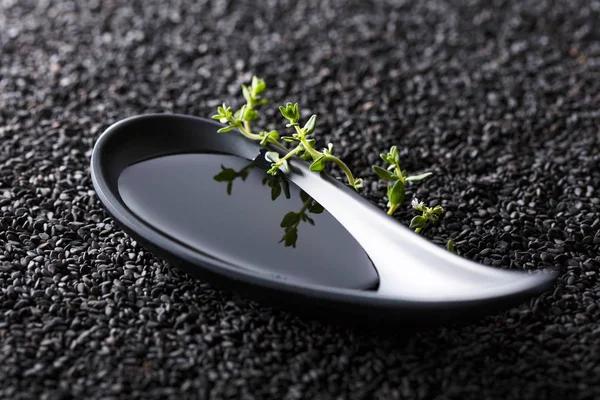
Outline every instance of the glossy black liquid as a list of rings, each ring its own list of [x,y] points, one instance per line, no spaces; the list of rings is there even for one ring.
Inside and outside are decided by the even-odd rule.
[[[314,221],[314,226],[306,222],[298,222],[295,248],[281,241],[285,231],[280,225],[284,216],[291,211],[298,213],[308,203],[301,198],[299,187],[288,181],[290,198],[286,198],[284,190],[273,202],[271,188],[262,181],[268,175],[258,167],[248,167],[249,161],[236,156],[216,154],[180,154],[151,159],[137,163],[123,170],[118,181],[119,194],[133,213],[155,229],[196,250],[236,266],[285,280],[305,282],[335,287],[358,289],[375,289],[378,284],[378,274],[360,244],[326,210],[316,215],[306,210],[306,215]],[[231,181],[231,194],[227,193],[228,181],[214,179],[222,170],[222,166],[237,171],[247,170],[246,180],[239,176]]]

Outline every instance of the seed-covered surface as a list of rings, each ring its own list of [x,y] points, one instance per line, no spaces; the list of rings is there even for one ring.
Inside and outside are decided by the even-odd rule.
[[[600,3],[596,1],[391,1],[162,1],[42,1],[0,0],[0,399],[136,398],[327,399],[536,399],[593,398],[600,395],[599,246]],[[284,125],[274,106],[286,101],[299,101],[306,115],[318,112],[320,144],[333,143],[336,152],[366,181],[363,195],[384,208],[384,187],[368,169],[391,144],[400,145],[403,165],[411,172],[434,171],[427,183],[410,185],[406,194],[446,208],[444,219],[424,235],[441,246],[451,237],[461,255],[481,263],[520,271],[558,266],[561,275],[553,291],[516,308],[469,325],[438,328],[407,336],[401,332],[383,336],[317,323],[243,299],[185,275],[161,261],[123,233],[105,213],[93,191],[88,168],[93,142],[108,125],[130,115],[153,112],[176,112],[208,117],[222,101],[239,101],[239,85],[256,73],[270,84],[269,120]],[[406,225],[413,214],[407,204],[396,217]]]

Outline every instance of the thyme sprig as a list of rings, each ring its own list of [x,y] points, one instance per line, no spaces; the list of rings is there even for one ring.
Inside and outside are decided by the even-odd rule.
[[[276,151],[268,152],[267,156],[272,163],[268,173],[274,175],[282,171],[286,173],[289,172],[289,159],[293,156],[297,156],[312,162],[310,166],[311,171],[319,172],[325,168],[327,162],[332,162],[343,171],[347,178],[348,184],[357,191],[363,186],[363,180],[354,176],[349,167],[338,157],[333,154],[333,147],[331,143],[321,151],[315,149],[316,141],[312,136],[316,129],[317,115],[313,114],[302,127],[300,123],[301,115],[298,103],[293,104],[289,102],[279,107],[280,114],[287,120],[286,128],[294,128],[293,135],[281,137],[282,141],[295,145],[289,148],[280,142],[280,134],[274,130],[269,131],[263,130],[255,134],[252,129],[252,123],[260,117],[257,108],[269,102],[261,96],[267,87],[265,81],[253,76],[250,86],[242,85],[242,93],[246,103],[235,111],[225,103],[217,108],[217,114],[211,117],[226,125],[217,132],[222,133],[237,129],[248,139],[259,141],[262,146],[273,145],[286,151],[286,155],[280,156]]]
[[[269,102],[262,96],[267,87],[264,80],[254,76],[249,85],[241,85],[245,104],[235,111],[225,103],[217,108],[217,114],[211,117],[226,125],[217,131],[223,133],[236,129],[247,138],[258,142],[265,147],[273,146],[283,151],[283,155],[276,151],[266,151],[266,158],[272,164],[267,173],[274,176],[290,172],[290,160],[295,156],[311,162],[310,170],[316,172],[323,171],[328,163],[333,163],[345,174],[348,185],[357,191],[363,187],[363,180],[355,176],[345,162],[333,154],[333,146],[330,142],[325,149],[317,150],[314,135],[317,128],[317,115],[313,114],[302,124],[299,104],[289,102],[278,108],[286,122],[285,128],[294,130],[289,136],[281,136],[277,130],[261,130],[256,133],[251,125],[261,117],[257,109]],[[405,201],[405,191],[407,183],[423,181],[431,176],[431,171],[415,175],[409,175],[401,168],[399,152],[397,146],[392,146],[388,152],[380,155],[386,165],[382,167],[376,165],[372,167],[376,175],[387,182],[388,214],[393,215]],[[428,223],[432,224],[438,221],[444,211],[440,205],[429,207],[415,198],[411,204],[418,213],[411,221],[410,228],[419,234]],[[298,213],[290,213],[282,227],[289,228],[289,238],[283,241],[291,243],[297,221],[306,220],[302,210]],[[224,169],[218,177],[225,181],[231,181],[238,177],[245,179],[243,174],[235,174],[231,171]],[[274,198],[280,193],[279,184],[272,187]],[[228,193],[232,189],[228,185]]]

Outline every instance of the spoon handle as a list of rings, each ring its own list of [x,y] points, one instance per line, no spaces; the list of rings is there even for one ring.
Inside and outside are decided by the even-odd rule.
[[[378,291],[381,295],[397,298],[426,301],[463,301],[513,295],[546,290],[555,277],[555,273],[531,273],[502,270],[481,265],[455,255],[446,250],[435,245],[402,225],[348,187],[324,173],[318,175],[310,170],[307,164],[299,158],[291,163],[293,173],[289,174],[289,179],[304,190],[332,214],[357,240],[371,259],[379,274],[380,284]]]

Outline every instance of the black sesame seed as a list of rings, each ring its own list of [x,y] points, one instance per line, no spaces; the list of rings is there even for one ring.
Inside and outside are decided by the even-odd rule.
[[[144,398],[309,399],[375,398],[548,399],[600,398],[598,343],[600,239],[599,103],[597,5],[589,1],[540,2],[354,1],[291,2],[95,1],[81,2],[0,1],[0,274],[0,399]],[[364,333],[313,322],[227,293],[190,277],[155,257],[113,225],[94,194],[88,172],[90,150],[103,129],[119,119],[144,112],[176,112],[208,117],[222,101],[239,105],[239,86],[255,73],[267,79],[272,105],[297,100],[306,111],[319,113],[319,145],[330,142],[365,182],[364,197],[384,208],[385,187],[369,171],[379,154],[395,143],[400,146],[403,165],[409,172],[434,171],[428,182],[407,185],[407,194],[447,209],[440,223],[425,230],[422,235],[441,246],[452,236],[459,255],[497,267],[518,270],[556,266],[562,273],[552,293],[467,326],[447,326],[403,338]],[[414,213],[407,205],[395,217],[407,226]],[[278,121],[274,107],[267,108],[265,121]]]

